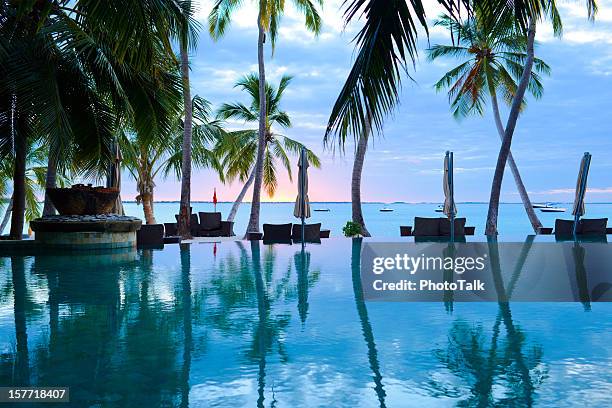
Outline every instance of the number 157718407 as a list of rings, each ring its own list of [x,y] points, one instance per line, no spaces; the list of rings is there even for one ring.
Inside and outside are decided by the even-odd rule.
[[[0,403],[7,402],[69,402],[69,389],[66,387],[0,387]]]

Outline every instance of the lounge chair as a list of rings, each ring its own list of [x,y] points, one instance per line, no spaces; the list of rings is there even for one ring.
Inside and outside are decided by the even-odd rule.
[[[320,243],[321,235],[321,223],[314,224],[304,224],[304,241],[314,243]],[[302,242],[302,224],[293,224],[292,229],[292,238],[294,242]]]
[[[178,236],[178,224],[176,223],[164,223],[164,225],[165,237],[169,237]]]
[[[450,236],[450,221],[446,218],[441,217],[433,218],[415,217],[414,224],[414,229],[410,226],[400,226],[400,235],[403,236],[428,237],[446,237]],[[455,237],[463,237],[467,235],[474,235],[475,231],[475,227],[465,226],[466,220],[465,218],[455,218],[454,223]]]
[[[200,228],[200,226],[198,220],[198,215],[196,214],[191,214],[190,217],[190,228],[191,234],[194,238],[195,237],[199,236]],[[179,214],[175,215],[175,219],[177,220],[177,225],[179,220]]]
[[[199,232],[198,236],[207,237],[218,237],[222,236],[226,237],[233,236],[233,222],[226,221],[222,221],[220,212],[199,212]]]
[[[263,239],[264,243],[291,243],[292,233],[292,223],[286,224],[263,224]]]
[[[163,247],[164,243],[164,225],[160,224],[152,224],[146,225],[146,224],[141,226],[140,230],[137,231],[137,246],[142,247]]]
[[[579,220],[577,228],[577,235],[583,237],[604,237],[608,234],[612,234],[612,229],[607,227],[608,218],[590,219],[582,218],[584,219]],[[556,219],[555,222],[554,232],[553,232],[551,228],[544,228],[540,229],[540,234],[548,235],[553,233],[557,237],[561,238],[568,237],[573,237],[574,220]]]

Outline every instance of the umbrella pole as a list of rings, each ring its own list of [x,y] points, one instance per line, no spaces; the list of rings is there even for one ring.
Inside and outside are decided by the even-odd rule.
[[[303,192],[302,196],[302,200],[301,207],[302,205],[301,218],[301,239],[302,247],[304,246],[305,234],[305,218],[306,200],[306,196]],[[301,191],[304,192],[305,188],[305,166],[300,167],[301,176],[300,180],[301,184]],[[305,163],[305,157],[306,151],[304,147],[302,147],[301,155],[301,159],[302,163]]]
[[[450,230],[451,242],[454,242],[455,228],[454,222],[455,220],[455,215],[454,192],[454,181],[453,176],[454,172],[453,165],[454,167],[453,158],[453,152],[449,152],[449,184],[451,203],[451,208],[450,215],[451,213],[450,222]]]
[[[584,156],[585,156],[585,167],[583,172],[583,176],[580,183],[580,187],[578,201],[579,205],[576,209],[576,213],[574,218],[573,233],[574,239],[578,238],[577,237],[577,230],[578,224],[580,217],[581,208],[583,205],[586,189],[588,174],[590,167],[591,157],[590,153],[586,152]]]

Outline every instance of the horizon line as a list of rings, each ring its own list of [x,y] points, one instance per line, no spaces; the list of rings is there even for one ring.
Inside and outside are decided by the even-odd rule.
[[[400,204],[409,204],[413,205],[418,204],[443,204],[442,200],[438,202],[434,201],[421,201],[417,202],[401,201],[388,202],[378,201],[362,201],[362,204],[383,204],[387,205]],[[310,201],[310,204],[351,204],[351,201]],[[293,204],[296,202],[292,200],[293,201],[262,201],[261,204]],[[456,204],[489,204],[487,201],[457,201]],[[180,200],[155,200],[154,203],[180,203]],[[191,203],[196,203],[215,204],[211,201],[203,200],[192,200]],[[585,204],[612,204],[612,202],[590,202],[586,201]],[[235,201],[218,201],[217,204],[233,204]],[[521,202],[505,202],[503,201],[499,204],[524,204]],[[573,202],[554,201],[555,204],[573,204]],[[124,203],[136,203],[136,200],[123,200]],[[251,201],[242,201],[243,204],[251,204]]]

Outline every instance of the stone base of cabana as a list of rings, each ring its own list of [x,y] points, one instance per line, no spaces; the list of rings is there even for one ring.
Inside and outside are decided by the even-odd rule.
[[[139,218],[109,214],[107,215],[83,216],[52,216],[40,218],[32,221],[30,225],[35,234],[35,241],[38,247],[77,250],[89,250],[131,248],[136,248],[136,231],[140,229],[142,223]]]

